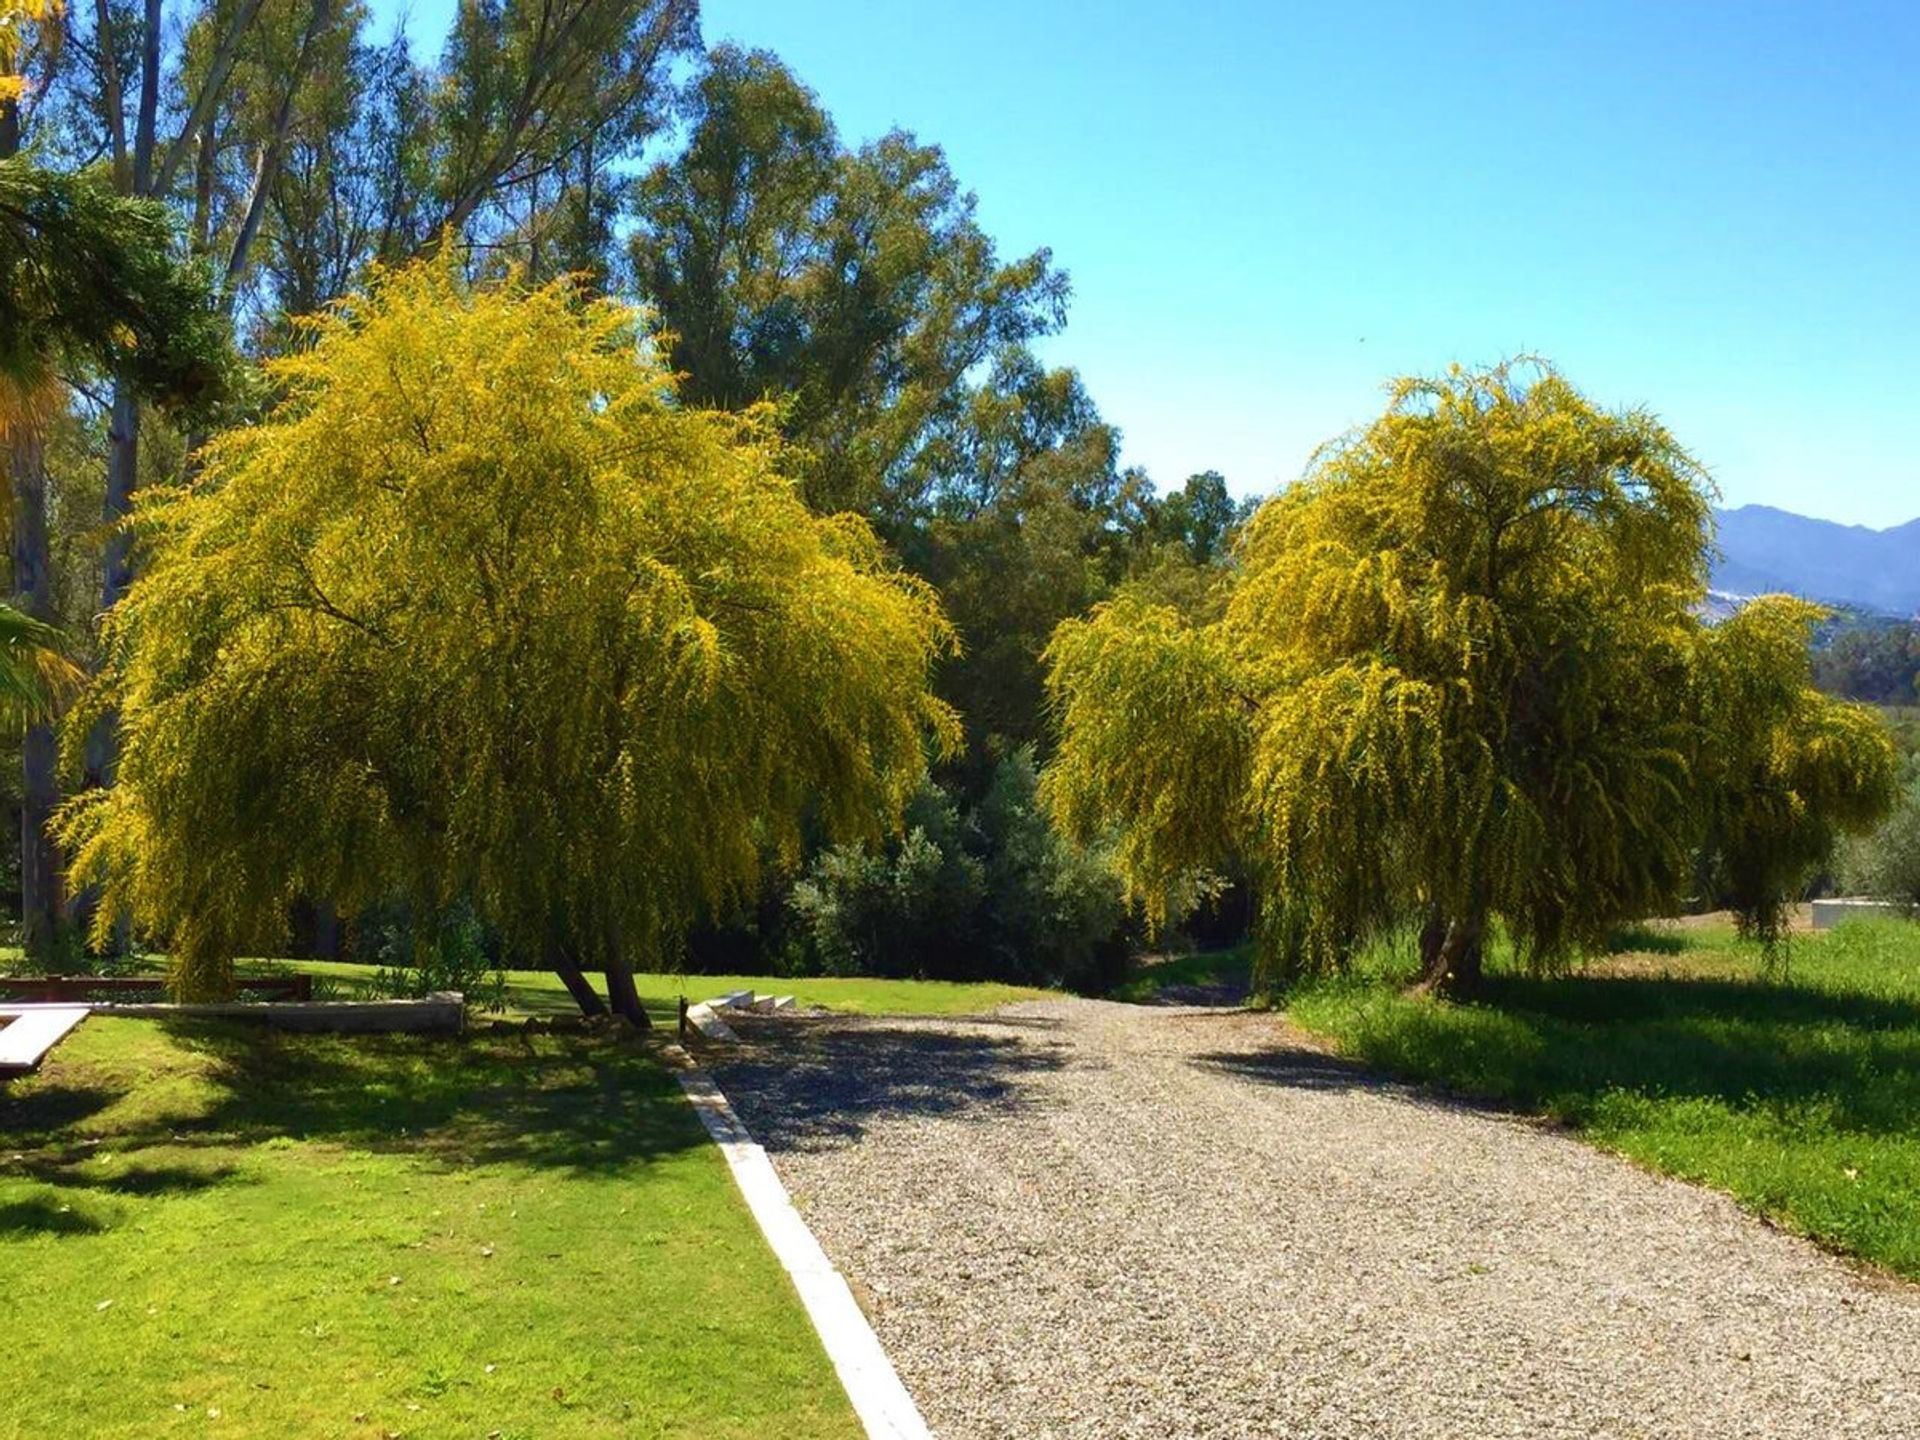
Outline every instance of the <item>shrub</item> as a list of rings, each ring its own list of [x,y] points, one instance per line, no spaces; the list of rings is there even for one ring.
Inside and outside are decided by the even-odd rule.
[[[373,923],[368,946],[379,965],[370,983],[375,993],[392,998],[421,998],[438,991],[461,992],[470,1006],[496,1012],[505,1009],[505,975],[498,963],[485,926],[471,903],[458,902],[422,920],[404,906],[393,908]]]
[[[909,808],[907,833],[879,851],[845,845],[822,852],[795,886],[789,900],[798,967],[827,973],[979,979],[1104,991],[1124,977],[1131,937],[1121,884],[1105,851],[1075,847],[1056,831],[1039,803],[1032,752],[1021,748],[1001,760],[982,799],[965,813],[950,795],[928,782]]]
[[[832,975],[933,976],[951,977],[969,974],[969,957],[975,948],[975,925],[985,887],[980,863],[962,845],[960,820],[953,802],[931,782],[924,782],[908,808],[906,833],[877,853],[861,846],[839,845],[823,851],[793,889],[789,903],[810,968]]]
[[[1037,797],[1037,775],[1031,750],[1022,747],[1001,761],[973,818],[984,857],[988,901],[982,927],[987,938],[990,969],[995,978],[1095,992],[1107,990],[1124,979],[1130,948],[1125,928],[1127,914],[1122,885],[1104,848],[1074,846],[1054,828]]]
[[[1920,778],[1910,782],[1892,814],[1877,830],[1849,844],[1842,858],[1841,877],[1846,890],[1920,910]]]

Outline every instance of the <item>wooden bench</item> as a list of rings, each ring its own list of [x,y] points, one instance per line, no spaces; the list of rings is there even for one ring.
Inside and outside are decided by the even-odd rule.
[[[10,1077],[33,1072],[47,1052],[85,1019],[90,1011],[84,1006],[0,1008],[0,1077]]]

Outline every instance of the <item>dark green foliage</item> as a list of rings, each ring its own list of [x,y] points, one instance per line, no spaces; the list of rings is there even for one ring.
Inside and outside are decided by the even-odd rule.
[[[1168,493],[1157,505],[1146,530],[1154,542],[1177,545],[1195,567],[1213,565],[1226,561],[1233,535],[1253,513],[1257,503],[1251,500],[1234,501],[1220,472],[1210,470],[1190,476],[1180,490]]]
[[[888,530],[907,565],[933,582],[962,642],[958,652],[941,661],[937,689],[960,713],[968,735],[965,782],[969,795],[981,794],[997,755],[1019,745],[1044,749],[1050,741],[1041,654],[1055,626],[1109,595],[1141,555],[1138,537],[1154,511],[1151,487],[1141,475],[1117,469],[1119,433],[1103,421],[1075,372],[1046,369],[1024,351],[1005,354],[970,400],[962,419],[942,434],[931,458],[940,479],[927,475],[917,517],[892,516]]]
[[[1817,638],[1813,661],[1813,679],[1822,691],[1844,698],[1884,705],[1911,705],[1920,699],[1920,624],[1906,620],[1891,620],[1842,615]]]
[[[843,845],[820,854],[794,889],[790,902],[798,964],[827,973],[984,979],[1102,992],[1124,974],[1130,936],[1119,882],[1103,854],[1074,848],[1054,830],[1037,801],[1033,755],[1021,749],[999,762],[981,801],[963,813],[951,796],[929,783],[910,807],[906,834],[879,850]]]
[[[360,931],[360,945],[379,966],[370,982],[376,992],[396,998],[419,998],[438,992],[455,991],[465,996],[469,1004],[496,1011],[504,1008],[505,976],[500,962],[499,943],[470,901],[460,900],[429,916],[418,916],[403,901],[370,918]]]
[[[1097,848],[1077,848],[1059,834],[1038,799],[1037,775],[1031,750],[1022,748],[1002,761],[972,819],[982,851],[988,903],[981,922],[989,973],[996,978],[1100,993],[1124,977],[1129,955],[1127,916],[1121,884],[1107,856]]]
[[[173,230],[169,214],[160,204],[123,198],[92,174],[60,174],[16,158],[0,161],[0,375],[18,385],[37,386],[50,371],[76,366],[128,374],[145,392],[162,401],[203,410],[219,397],[229,380],[226,326],[213,301],[210,278],[201,268],[179,265],[172,257]]]
[[[792,891],[790,902],[811,965],[828,975],[927,976],[945,978],[970,974],[969,957],[977,943],[976,918],[986,892],[981,866],[964,844],[960,817],[950,798],[929,781],[909,805],[905,833],[877,852],[858,845],[834,846],[822,852]]]
[[[940,150],[897,130],[853,151],[842,145],[816,99],[775,56],[723,46],[715,50],[692,92],[689,142],[680,157],[657,167],[641,181],[632,257],[636,277],[677,342],[672,354],[690,400],[727,407],[780,399],[785,433],[806,453],[806,494],[817,509],[875,511],[912,483],[924,448],[967,407],[967,373],[1000,352],[1055,330],[1063,323],[1068,284],[1044,250],[1003,263]]]
[[[1841,885],[1850,893],[1890,901],[1920,911],[1920,776],[1915,776],[1907,785],[1891,815],[1871,833],[1851,842],[1843,852],[1840,870]]]

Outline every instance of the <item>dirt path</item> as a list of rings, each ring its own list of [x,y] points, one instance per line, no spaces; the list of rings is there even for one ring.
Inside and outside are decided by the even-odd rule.
[[[1527,1121],[1436,1102],[1309,1049],[1272,1017],[1064,1001],[1014,1007],[984,1021],[781,1020],[750,1025],[747,1050],[715,1071],[831,1255],[848,1274],[908,1387],[942,1440],[966,1437],[1704,1437],[1920,1437],[1920,1290],[1868,1278],[1745,1215],[1720,1195],[1649,1175]]]

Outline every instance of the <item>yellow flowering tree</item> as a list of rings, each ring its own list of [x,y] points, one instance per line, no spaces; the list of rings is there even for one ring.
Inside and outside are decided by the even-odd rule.
[[[56,0],[0,0],[0,107],[15,107],[28,96],[28,81],[24,72],[29,53],[35,44],[56,44],[59,37],[59,22],[64,7]]]
[[[1710,542],[1710,488],[1697,466],[1650,415],[1602,412],[1543,364],[1399,381],[1380,420],[1322,451],[1306,477],[1259,510],[1241,540],[1238,575],[1223,619],[1194,626],[1166,607],[1120,601],[1057,630],[1048,657],[1062,745],[1046,782],[1057,819],[1083,836],[1117,824],[1120,858],[1137,894],[1150,901],[1187,869],[1233,857],[1257,879],[1265,978],[1333,967],[1370,934],[1406,928],[1418,933],[1424,986],[1465,990],[1477,982],[1489,927],[1497,918],[1536,964],[1601,941],[1612,926],[1674,902],[1695,883],[1700,846],[1711,837],[1743,910],[1760,933],[1839,827],[1863,824],[1886,803],[1893,752],[1872,716],[1818,696],[1807,682],[1804,627],[1773,604],[1716,634],[1699,621]]]
[[[1835,702],[1813,687],[1810,645],[1813,631],[1828,611],[1784,595],[1758,598],[1722,624],[1704,630],[1697,651],[1695,688],[1703,726],[1699,767],[1703,802],[1705,881],[1734,908],[1741,932],[1775,950],[1786,935],[1790,907],[1810,873],[1830,859],[1843,835],[1869,832],[1892,810],[1899,792],[1896,753],[1878,713],[1867,706]]]
[[[138,510],[150,561],[105,625],[106,668],[67,737],[77,750],[91,715],[116,712],[123,746],[115,786],[76,799],[62,817],[79,876],[101,886],[100,929],[122,914],[169,944],[181,994],[218,993],[239,947],[272,941],[301,894],[352,905],[399,892],[424,909],[470,901],[518,955],[542,957],[590,1014],[601,1006],[584,972],[603,971],[614,1010],[644,1025],[632,978],[636,959],[660,964],[694,916],[754,892],[764,855],[797,857],[804,831],[852,841],[894,827],[934,744],[951,743],[954,719],[928,692],[929,669],[950,641],[933,593],[889,564],[863,521],[811,515],[787,478],[769,420],[681,408],[631,309],[585,299],[568,285],[471,287],[444,260],[379,275],[369,289],[315,324],[310,345],[272,367],[285,398],[265,421],[217,439],[192,487],[154,493]]]

